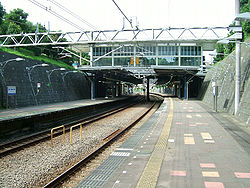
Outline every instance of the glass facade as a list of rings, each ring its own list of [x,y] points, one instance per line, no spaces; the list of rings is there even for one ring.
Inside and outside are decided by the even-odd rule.
[[[93,62],[93,66],[112,66],[112,58],[102,58],[97,61]]]
[[[201,57],[181,57],[181,66],[200,66],[201,64]]]
[[[179,47],[177,46],[158,46],[159,56],[178,56],[179,52]]]
[[[93,66],[122,66],[127,67],[131,66],[146,67],[153,65],[168,66],[200,66],[202,62],[202,50],[201,46],[189,46],[167,45],[160,44],[158,45],[146,45],[134,46],[130,45],[119,48],[119,46],[115,46],[111,47],[107,46],[93,47],[93,56],[94,60],[101,56],[105,56],[97,61],[93,61]]]
[[[174,66],[178,66],[179,64],[179,58],[177,57],[173,57],[169,56],[171,57],[159,57],[158,59],[158,63],[159,65]]]
[[[93,56],[102,56],[111,51],[112,51],[112,47],[94,47],[93,50]],[[111,56],[112,54],[111,53],[107,56]]]
[[[132,66],[131,63],[131,57],[125,57],[123,58],[114,58],[114,65],[116,66],[120,66],[127,67]]]
[[[181,46],[181,55],[184,56],[201,56],[201,47],[199,46]]]

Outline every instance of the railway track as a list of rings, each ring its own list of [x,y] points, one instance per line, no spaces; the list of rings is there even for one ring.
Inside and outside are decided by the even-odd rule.
[[[49,129],[35,134],[33,134],[24,138],[18,139],[14,141],[10,142],[0,145],[0,158],[1,158],[12,153],[19,151],[42,142],[51,139],[51,129]],[[127,104],[123,106],[100,113],[81,119],[65,124],[64,124],[66,133],[67,132],[69,132],[71,126],[77,124],[82,123],[83,127],[91,123],[109,116],[124,110],[142,101],[144,99],[140,98],[138,101],[131,104]],[[55,131],[54,133],[54,137],[61,135],[61,131]]]
[[[113,143],[135,125],[153,109],[157,103],[158,102],[154,102],[149,109],[148,109],[136,119],[125,128],[123,129],[119,129],[115,131],[108,136],[104,138],[103,139],[103,143],[96,149],[95,149],[78,162],[51,181],[44,186],[44,188],[58,187],[59,186],[77,172],[81,167],[85,166],[88,162],[94,158],[106,148]],[[159,96],[154,96],[154,97],[159,99]]]

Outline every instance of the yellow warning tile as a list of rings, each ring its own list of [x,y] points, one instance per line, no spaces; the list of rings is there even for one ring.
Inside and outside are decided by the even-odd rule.
[[[190,115],[186,115],[187,118],[192,118],[192,116]]]
[[[219,173],[216,171],[209,172],[207,171],[202,171],[203,178],[204,177],[220,177]]]
[[[204,140],[211,140],[212,139],[211,135],[207,132],[202,132],[201,135]]]
[[[193,137],[193,134],[184,134],[185,137],[189,137],[187,136]]]
[[[204,140],[204,143],[215,143],[215,141],[213,140]]]
[[[184,137],[184,144],[189,144],[190,145],[195,144],[194,138],[192,137]]]
[[[199,114],[196,114],[196,117],[203,117]]]
[[[164,158],[165,150],[167,143],[173,118],[173,109],[174,109],[173,105],[173,101],[170,97],[170,108],[169,113],[159,138],[157,142],[150,158],[140,178],[136,187],[139,188],[147,188],[156,187],[156,185],[160,171],[162,163]]]

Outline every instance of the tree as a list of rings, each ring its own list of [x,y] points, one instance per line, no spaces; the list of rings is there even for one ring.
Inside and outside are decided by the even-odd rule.
[[[22,29],[21,28],[18,24],[11,22],[8,24],[8,27],[6,33],[7,34],[16,34],[21,33]]]
[[[220,61],[224,59],[224,52],[225,48],[223,44],[216,44],[216,48],[215,46],[216,50],[217,53],[219,54],[215,56],[217,57],[214,58],[215,63],[216,62]]]
[[[242,23],[243,33],[243,40],[245,41],[250,35],[250,22],[249,20],[247,21],[242,21],[242,22],[241,25]],[[241,13],[248,12],[250,12],[250,1],[248,0],[240,0],[240,8],[241,6],[240,11]]]
[[[218,44],[216,45],[216,49],[217,53],[222,53],[226,55],[218,55],[213,59],[216,61],[220,61],[222,60],[235,49],[235,45],[234,43],[230,43],[226,45]],[[243,33],[243,41],[245,41],[250,35],[250,21],[243,21],[241,22]],[[250,11],[250,5],[249,0],[240,0],[240,11],[241,13],[248,12]],[[228,36],[232,35],[234,33],[230,33]]]
[[[22,32],[28,32],[27,23],[27,21],[28,13],[25,13],[22,9],[18,8],[17,9],[13,9],[15,10],[9,11],[11,12],[5,15],[5,19],[8,23],[12,23],[13,26],[13,23],[17,25],[21,28]]]
[[[0,3],[0,26],[2,24],[4,15],[6,14],[5,10],[1,4],[1,1]]]

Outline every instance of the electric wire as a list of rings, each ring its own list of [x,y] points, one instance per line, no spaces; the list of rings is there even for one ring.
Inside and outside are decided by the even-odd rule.
[[[122,14],[125,18],[130,24],[133,29],[132,21],[128,19],[128,18],[118,5],[114,0],[112,0],[113,2]]]
[[[47,0],[49,1],[61,9],[69,14],[82,22],[87,25],[91,28],[95,30],[99,30],[99,29],[88,22],[80,17],[80,16],[71,11],[56,1],[54,0]]]
[[[66,22],[72,26],[80,30],[81,31],[85,32],[85,30],[83,28],[72,22],[66,18],[53,11],[49,8],[43,5],[35,0],[27,0],[34,4],[43,9],[47,11],[60,19]]]

